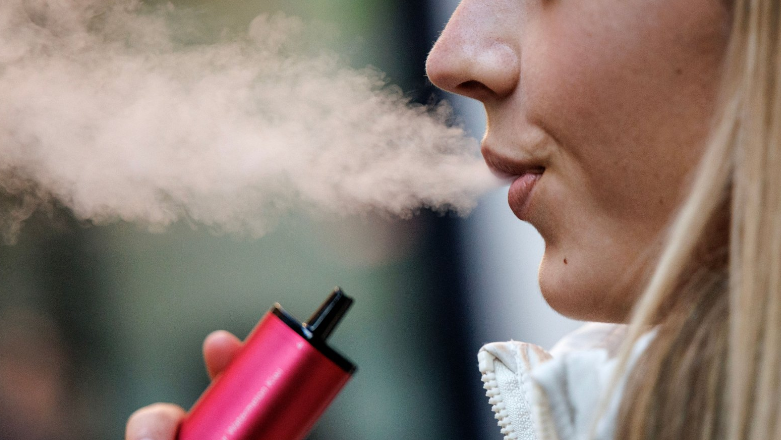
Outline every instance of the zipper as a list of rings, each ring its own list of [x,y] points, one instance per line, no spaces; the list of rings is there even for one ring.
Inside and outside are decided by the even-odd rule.
[[[533,366],[550,359],[550,355],[542,349],[531,344],[510,341],[510,342],[486,344],[478,353],[479,369],[488,400],[505,440],[538,440],[539,438],[533,412],[533,402],[534,386],[528,373]]]
[[[496,375],[494,371],[485,371],[481,370],[482,375],[481,379],[484,384],[483,388],[486,390],[486,395],[488,398],[498,424],[500,428],[505,440],[517,440],[518,436],[512,424],[505,404],[496,379]]]

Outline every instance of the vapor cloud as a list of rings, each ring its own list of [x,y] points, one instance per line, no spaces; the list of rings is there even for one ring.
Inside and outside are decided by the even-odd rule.
[[[405,216],[422,207],[468,212],[475,204],[477,196],[496,184],[477,153],[476,141],[467,137],[461,128],[448,126],[449,110],[410,105],[400,91],[385,84],[381,73],[371,69],[355,70],[328,52],[307,50],[301,42],[308,26],[299,19],[277,15],[256,17],[244,38],[207,44],[183,44],[175,38],[170,19],[177,10],[147,8],[134,1],[60,0],[1,0],[0,5],[0,190],[22,201],[15,210],[6,210],[0,219],[11,232],[36,208],[56,202],[70,208],[77,218],[98,224],[127,220],[157,229],[183,219],[220,231],[264,235],[285,213],[303,211],[314,215],[355,214],[378,211]]]

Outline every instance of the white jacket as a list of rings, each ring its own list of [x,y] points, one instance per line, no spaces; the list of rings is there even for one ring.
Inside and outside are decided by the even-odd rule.
[[[479,351],[478,360],[484,386],[505,440],[608,440],[613,439],[625,378],[618,381],[612,393],[608,396],[617,364],[616,351],[625,337],[626,326],[621,325],[591,323],[564,337],[549,353],[536,345],[512,341],[487,344]],[[641,338],[634,348],[629,368],[645,349],[653,336],[649,333]]]

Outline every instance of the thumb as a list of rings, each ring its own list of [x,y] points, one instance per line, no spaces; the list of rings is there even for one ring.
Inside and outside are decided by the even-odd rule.
[[[175,405],[171,404],[157,403],[140,409],[131,415],[127,423],[125,437],[126,440],[174,440],[177,432],[178,426],[185,413],[183,409]]]

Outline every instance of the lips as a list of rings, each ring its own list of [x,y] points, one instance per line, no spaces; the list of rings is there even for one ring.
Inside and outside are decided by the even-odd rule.
[[[529,207],[533,190],[536,184],[542,176],[542,172],[536,173],[529,172],[517,177],[511,184],[508,195],[508,202],[514,214],[520,219],[525,221],[529,221]]]
[[[511,183],[508,195],[508,201],[511,208],[515,215],[521,220],[528,221],[531,201],[534,187],[542,176],[545,170],[542,161],[528,160],[516,160],[501,156],[496,153],[484,144],[482,150],[483,155],[486,162],[494,174],[506,180]]]

